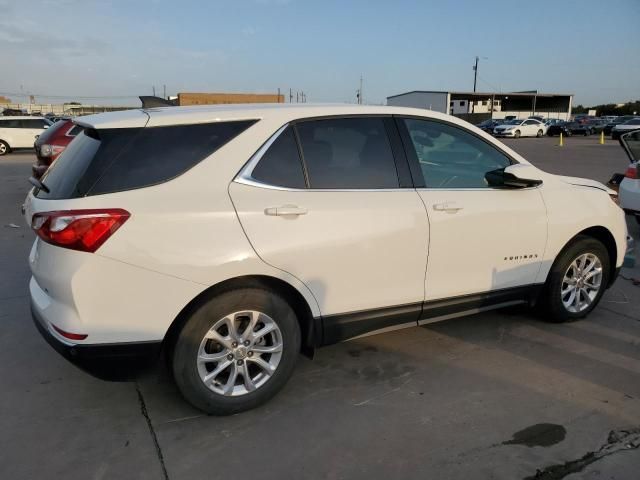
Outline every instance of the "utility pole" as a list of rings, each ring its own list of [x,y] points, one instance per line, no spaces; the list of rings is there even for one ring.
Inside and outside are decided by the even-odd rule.
[[[292,90],[290,86],[289,101],[289,103],[292,103]]]
[[[152,90],[154,98],[156,95],[155,86],[152,86]]]
[[[474,81],[473,90],[474,94],[476,92],[477,76],[478,66],[479,58],[477,55],[475,58],[475,64],[473,68],[474,72]]]
[[[358,99],[358,103],[361,104],[363,103],[363,78],[361,74],[360,81],[359,92]]]
[[[167,98],[166,91],[166,84],[163,84],[163,97],[166,101]]]

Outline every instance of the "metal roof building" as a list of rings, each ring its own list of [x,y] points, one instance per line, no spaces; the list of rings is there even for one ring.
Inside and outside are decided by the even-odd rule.
[[[400,106],[429,109],[461,117],[473,123],[492,118],[504,118],[508,116],[523,118],[534,115],[538,115],[547,118],[557,118],[569,121],[571,113],[573,94],[542,93],[537,91],[503,92],[423,91],[417,90],[387,97],[387,104],[393,106]]]

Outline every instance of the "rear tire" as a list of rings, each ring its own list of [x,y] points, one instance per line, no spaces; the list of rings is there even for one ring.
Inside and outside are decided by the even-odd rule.
[[[520,130],[516,130],[514,134],[514,138],[520,138],[521,134]]]
[[[545,320],[556,323],[566,322],[583,318],[587,315],[597,306],[608,284],[610,276],[610,263],[608,251],[600,241],[591,237],[580,235],[558,255],[550,271],[544,288],[539,299],[538,304]]]
[[[176,341],[172,361],[174,378],[178,387],[187,401],[204,412],[214,415],[229,415],[254,408],[266,402],[281,390],[293,372],[300,349],[301,339],[299,324],[293,309],[284,299],[274,292],[258,288],[245,288],[225,292],[202,304],[187,320]],[[259,334],[267,329],[268,333]]]
[[[11,152],[11,150],[8,144],[5,142],[1,140],[0,141],[0,156],[6,155],[7,154]]]
[[[543,135],[543,130],[538,130],[537,135],[536,134],[537,138],[541,138]]]

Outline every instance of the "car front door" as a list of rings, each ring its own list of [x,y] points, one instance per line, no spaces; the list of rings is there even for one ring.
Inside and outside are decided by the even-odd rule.
[[[536,120],[530,119],[524,122],[522,126],[523,128],[522,136],[536,136],[538,130],[539,130],[538,126],[539,124]]]
[[[422,306],[429,234],[429,225],[423,202],[412,186],[409,169],[395,123],[390,117],[350,117],[299,121],[282,128],[253,158],[230,187],[230,193],[243,227],[256,252],[266,263],[285,271],[303,281],[316,298],[323,317],[324,341],[328,343],[384,328],[416,323]]]
[[[518,295],[522,289],[534,284],[545,248],[547,233],[547,215],[540,191],[536,188],[510,189],[489,187],[484,175],[491,170],[504,168],[515,161],[493,144],[460,126],[444,122],[417,118],[398,119],[399,127],[407,152],[418,192],[426,206],[430,224],[429,256],[425,281],[425,312],[432,301],[459,298],[481,294],[509,297],[511,293]]]

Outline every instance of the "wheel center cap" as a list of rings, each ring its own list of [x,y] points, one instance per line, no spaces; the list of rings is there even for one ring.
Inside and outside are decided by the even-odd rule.
[[[245,346],[240,346],[235,349],[233,353],[236,360],[238,360],[246,358],[248,350]]]

